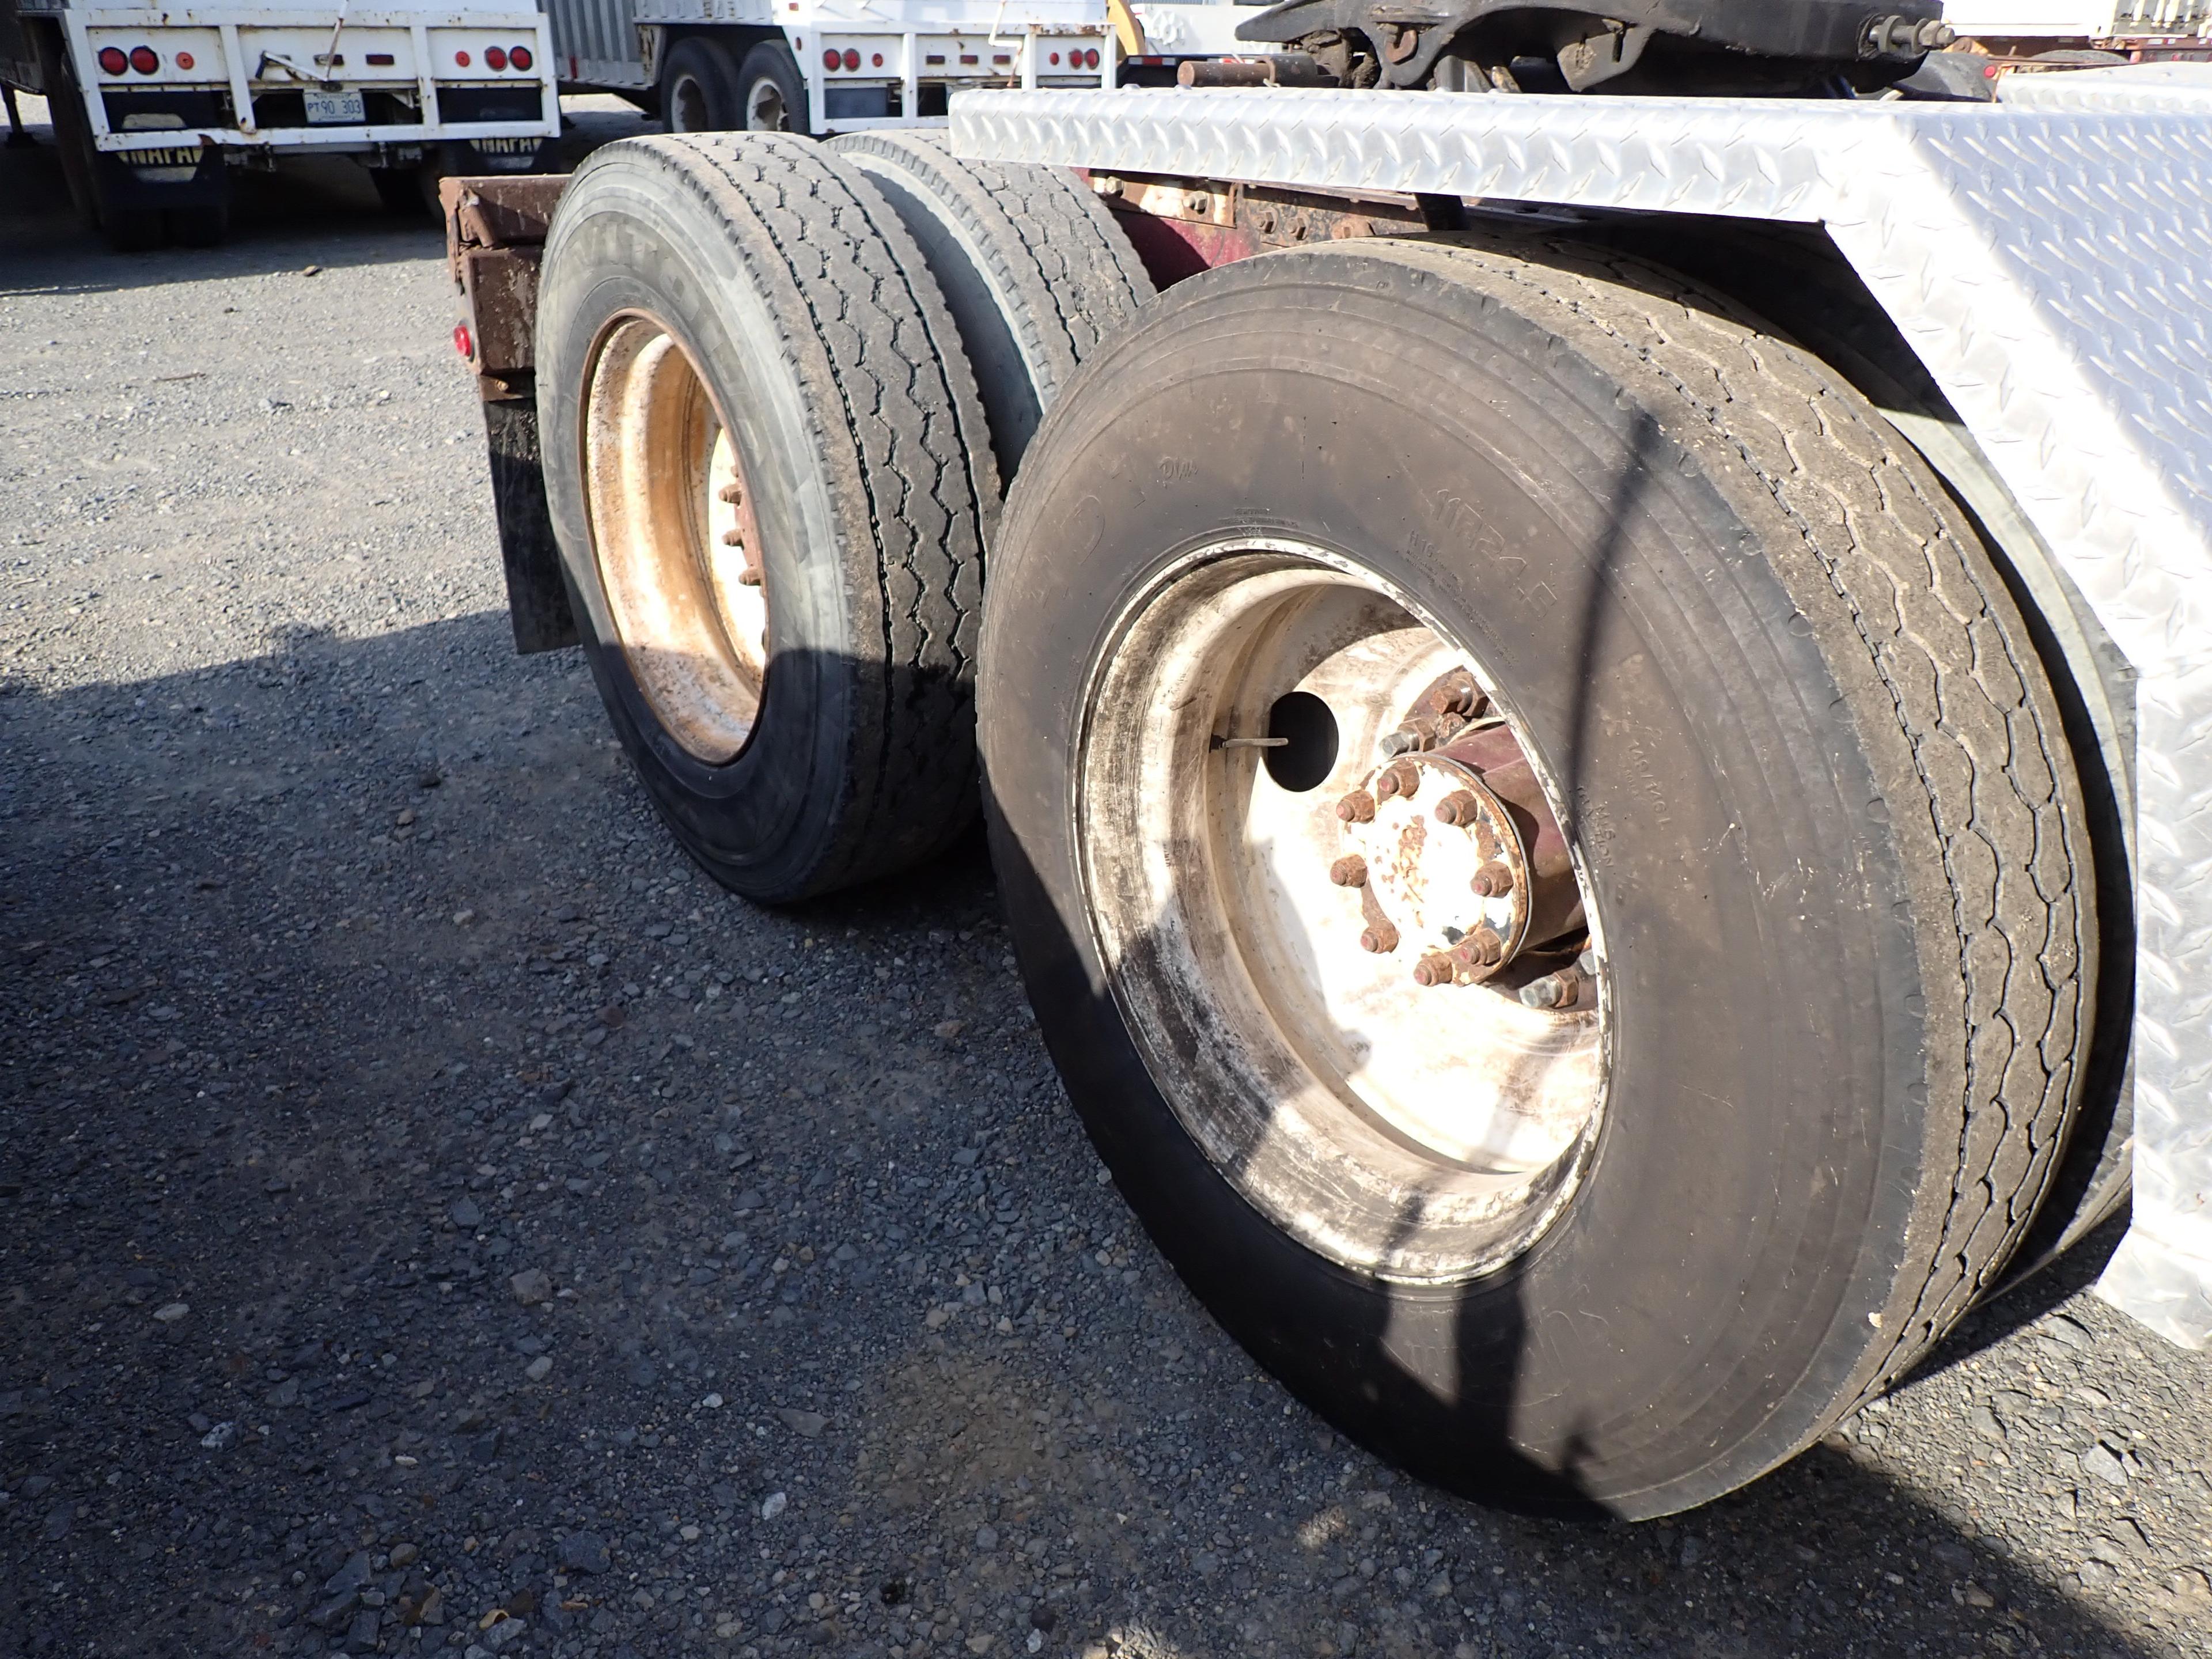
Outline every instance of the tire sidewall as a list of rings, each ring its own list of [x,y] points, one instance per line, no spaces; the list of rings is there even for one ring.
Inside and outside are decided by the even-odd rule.
[[[1698,1504],[1771,1467],[1817,1432],[1893,1294],[1924,1150],[1926,1066],[1920,1051],[1916,939],[1869,774],[1811,630],[1790,628],[1796,600],[1710,472],[1717,465],[1516,313],[1469,307],[1404,267],[1284,255],[1199,278],[1167,300],[1143,335],[1095,358],[1046,422],[1010,502],[985,632],[981,697],[991,836],[1034,1003],[1062,1076],[1118,1182],[1187,1279],[1263,1363],[1358,1437],[1480,1497],[1529,1508],[1646,1516]],[[1085,688],[1115,616],[1194,545],[1239,539],[1311,544],[1372,571],[1478,655],[1567,797],[1605,928],[1612,1099],[1591,1167],[1567,1214],[1514,1267],[1471,1286],[1382,1288],[1306,1252],[1241,1200],[1177,1121],[1127,1031],[1086,918],[1072,799]],[[1589,480],[1640,471],[1661,483],[1606,542],[1585,525]],[[1317,340],[1267,307],[1314,282],[1344,328]],[[1420,325],[1396,354],[1376,353],[1392,314]],[[1722,644],[1684,651],[1678,633]]]

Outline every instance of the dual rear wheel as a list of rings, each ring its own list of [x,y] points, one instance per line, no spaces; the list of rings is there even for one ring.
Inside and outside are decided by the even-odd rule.
[[[601,151],[571,185],[549,240],[538,339],[550,503],[592,665],[638,770],[687,848],[738,891],[781,901],[909,866],[959,830],[982,767],[994,854],[1034,1008],[1076,1105],[1121,1188],[1182,1277],[1262,1363],[1347,1431],[1436,1480],[1517,1507],[1646,1516],[1704,1502],[1771,1468],[1904,1370],[1972,1304],[2027,1230],[2066,1149],[2094,996],[2096,916],[2080,790],[2047,680],[1987,553],[1926,467],[1856,392],[1810,356],[1666,270],[1561,243],[1447,239],[1301,250],[1206,274],[1155,303],[1087,191],[1016,214],[996,181],[905,137],[813,148],[784,137],[644,142]]]

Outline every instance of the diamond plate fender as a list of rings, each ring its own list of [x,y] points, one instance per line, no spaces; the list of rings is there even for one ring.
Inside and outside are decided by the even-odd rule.
[[[2102,1296],[2171,1340],[2193,1347],[2212,1342],[2212,66],[2163,66],[2015,78],[2002,105],[1527,96],[1272,89],[961,94],[951,101],[951,147],[970,157],[1363,191],[1387,191],[1821,223],[1912,346],[2139,676],[2134,1224],[2098,1286]]]

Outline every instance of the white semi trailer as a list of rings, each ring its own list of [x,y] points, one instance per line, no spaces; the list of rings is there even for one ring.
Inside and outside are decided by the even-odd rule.
[[[526,170],[548,163],[559,129],[557,91],[548,26],[534,7],[465,0],[433,9],[349,9],[349,5],[222,6],[85,5],[64,0],[0,0],[0,82],[47,97],[69,188],[82,216],[124,249],[151,246],[167,238],[204,245],[222,238],[233,167],[273,165],[279,155],[343,152],[367,164],[387,204],[425,212],[439,173]]]
[[[1240,22],[1242,88],[977,92],[952,101],[950,132],[670,137],[610,146],[567,179],[448,182],[462,343],[484,397],[518,645],[581,644],[619,738],[678,842],[733,892],[776,904],[912,867],[983,811],[1023,975],[1065,1085],[1117,1185],[1189,1286],[1263,1363],[1346,1431],[1433,1480],[1519,1507],[1650,1516],[1710,1500],[1784,1461],[1907,1370],[1974,1304],[2134,1202],[2104,1293],[2172,1340],[2212,1338],[2212,1035],[2201,988],[2212,927],[2205,733],[2212,729],[2212,83],[2193,65],[2006,76],[1995,103],[1911,89],[1947,32],[1931,6],[1620,0],[1607,19],[1514,1],[1294,0]]]

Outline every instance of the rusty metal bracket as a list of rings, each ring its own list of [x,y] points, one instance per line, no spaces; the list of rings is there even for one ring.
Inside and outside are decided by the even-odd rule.
[[[475,373],[486,424],[489,470],[516,651],[525,654],[575,645],[579,637],[548,513],[538,433],[534,372],[534,323],[542,247],[554,209],[568,181],[565,174],[444,179],[439,187],[451,269],[460,307],[454,342]]]

